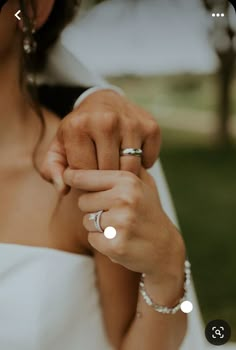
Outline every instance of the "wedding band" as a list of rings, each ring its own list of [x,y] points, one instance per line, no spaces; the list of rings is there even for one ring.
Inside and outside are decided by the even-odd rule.
[[[127,148],[125,149],[121,149],[120,152],[120,156],[131,156],[142,157],[143,152],[142,149],[134,148]]]
[[[99,211],[95,213],[91,213],[89,216],[89,220],[93,221],[94,223],[94,225],[97,231],[102,233],[104,232],[101,227],[100,223],[100,219],[103,212],[103,210],[102,210],[100,211]]]

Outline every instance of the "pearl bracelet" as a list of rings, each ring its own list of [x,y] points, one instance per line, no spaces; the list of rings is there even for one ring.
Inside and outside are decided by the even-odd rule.
[[[166,306],[162,306],[155,303],[152,299],[147,293],[145,289],[144,281],[145,277],[145,273],[141,275],[141,279],[139,285],[141,294],[146,303],[150,306],[156,311],[163,314],[173,314],[177,313],[180,309],[183,302],[187,300],[187,296],[188,286],[190,285],[191,281],[191,265],[190,263],[187,259],[184,266],[185,268],[185,274],[184,291],[184,295],[174,307],[170,308]]]

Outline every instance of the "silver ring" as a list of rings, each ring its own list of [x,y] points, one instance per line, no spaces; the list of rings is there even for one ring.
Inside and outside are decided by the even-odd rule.
[[[104,233],[103,229],[101,228],[100,221],[101,216],[103,212],[103,210],[99,211],[95,213],[91,213],[89,216],[89,220],[92,220],[94,223],[94,225],[97,231],[103,233]]]
[[[131,156],[142,157],[143,152],[142,149],[134,148],[127,148],[125,149],[121,149],[120,152],[120,156]]]

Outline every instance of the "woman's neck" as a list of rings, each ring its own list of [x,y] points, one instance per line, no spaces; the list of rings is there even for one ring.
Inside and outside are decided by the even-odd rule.
[[[19,82],[20,79],[19,74],[19,63],[14,62],[14,59],[10,59],[6,62],[0,62],[0,74],[1,78],[0,85],[0,154],[3,155],[16,150],[25,149],[31,145],[33,141],[38,134],[39,121],[36,115],[30,106],[29,101],[26,96],[22,93]]]

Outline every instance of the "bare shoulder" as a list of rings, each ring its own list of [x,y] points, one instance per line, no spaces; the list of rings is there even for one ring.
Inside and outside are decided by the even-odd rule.
[[[140,274],[131,271],[118,264],[114,263],[107,257],[95,250],[94,255],[95,259],[98,283],[104,319],[108,336],[112,344],[116,349],[120,348],[120,344],[134,317],[135,317],[138,298],[138,290]]]

